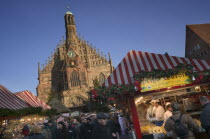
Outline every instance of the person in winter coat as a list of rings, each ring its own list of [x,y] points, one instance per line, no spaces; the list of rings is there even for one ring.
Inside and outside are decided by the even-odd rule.
[[[188,135],[183,139],[195,139],[194,133],[193,132],[197,133],[198,131],[199,133],[199,127],[197,123],[192,119],[192,117],[186,114],[183,114],[181,118],[181,122],[186,129],[188,130]],[[173,139],[177,139],[177,136],[175,132],[175,128],[174,124],[175,125],[174,121],[170,118],[168,118],[165,123],[165,127],[164,125],[165,130],[169,132],[170,131],[172,131]],[[181,114],[180,109],[180,105],[177,103],[172,103],[171,106],[173,110],[172,113],[173,116],[171,117],[176,120],[177,119],[179,119]]]
[[[48,123],[43,123],[44,126],[41,133],[45,136],[45,139],[52,139],[52,137],[50,129]]]
[[[80,139],[90,139],[91,133],[93,129],[93,124],[91,123],[91,119],[89,118],[84,118],[82,121],[82,123],[79,128],[80,129],[79,132],[80,130],[79,135]]]
[[[25,138],[23,139],[45,139],[45,138],[41,133],[41,127],[37,125],[34,125],[33,127],[32,125],[31,132],[28,136],[23,137]]]
[[[29,126],[27,125],[25,125],[22,130],[21,134],[25,136],[29,135],[30,133]]]
[[[130,126],[130,124],[126,117],[122,114],[119,114],[119,118],[118,119],[120,125],[121,131],[121,133],[124,137],[124,135],[128,135],[127,130]]]
[[[58,134],[57,139],[68,139],[68,131],[66,126],[64,122],[60,121],[59,123],[58,121]]]
[[[198,99],[200,99],[200,102],[203,108],[203,110],[200,116],[201,123],[202,129],[203,127],[206,131],[208,135],[208,139],[210,139],[210,102],[208,98],[209,97],[203,96],[202,96]]]
[[[117,136],[115,137],[112,138],[117,139],[117,137],[118,135],[119,137],[120,125],[118,120],[118,116],[119,115],[115,114],[113,115],[112,115],[110,119],[107,123],[108,126],[109,124],[110,129],[111,127],[112,132],[116,134]]]
[[[91,139],[114,139],[112,138],[117,136],[116,135],[114,132],[113,134],[111,129],[107,124],[107,118],[108,118],[106,114],[104,113],[98,113],[97,116],[97,120],[92,131],[91,135]]]
[[[58,131],[56,123],[52,120],[48,120],[48,124],[51,132],[52,138],[53,139],[57,139],[57,133]]]
[[[69,124],[68,127],[68,138],[71,139],[77,139],[78,137],[78,131],[76,126],[77,126],[75,122],[74,121],[76,120],[72,119],[71,119]]]

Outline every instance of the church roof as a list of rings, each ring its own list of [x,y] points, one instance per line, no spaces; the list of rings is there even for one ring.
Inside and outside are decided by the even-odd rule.
[[[69,11],[67,11],[66,14],[69,14],[73,15],[73,13]]]
[[[202,24],[188,25],[186,26],[188,27],[196,34],[207,43],[210,44],[210,23],[206,23],[208,24]]]

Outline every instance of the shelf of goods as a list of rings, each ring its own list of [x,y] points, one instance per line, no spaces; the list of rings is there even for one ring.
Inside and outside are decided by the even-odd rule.
[[[142,122],[140,123],[141,125],[141,131],[144,137],[144,135],[146,135],[150,136],[153,135],[153,138],[156,139],[161,139],[172,138],[172,132],[167,132],[164,128],[164,126],[162,126],[160,127],[153,124],[145,121],[146,122]],[[206,130],[201,127],[201,122],[199,120],[195,119],[194,119],[199,126],[199,134],[195,135],[198,136],[203,136],[202,132],[203,134],[205,131]]]

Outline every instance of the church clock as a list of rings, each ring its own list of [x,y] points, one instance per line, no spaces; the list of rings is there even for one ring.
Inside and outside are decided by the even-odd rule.
[[[71,58],[75,57],[75,52],[73,51],[69,51],[67,54],[68,57]]]

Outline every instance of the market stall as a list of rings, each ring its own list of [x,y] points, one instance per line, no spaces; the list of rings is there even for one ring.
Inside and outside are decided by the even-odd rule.
[[[1,113],[0,116],[0,120],[3,120],[12,118],[12,116],[6,116],[4,112],[2,111],[9,110],[16,110],[21,109],[28,108],[31,106],[27,104],[27,103],[20,99],[10,91],[2,85],[0,85],[0,109]]]
[[[27,90],[25,91],[14,93],[14,94],[21,99],[26,102],[32,107],[41,107],[45,110],[46,109],[51,109],[51,107],[49,106],[44,102],[40,100],[37,96],[33,95],[30,91]]]
[[[142,133],[140,129],[140,124],[135,102],[135,98],[147,96],[147,100],[152,99],[153,95],[156,95],[156,98],[164,99],[158,96],[161,94],[165,95],[169,92],[181,89],[195,88],[197,86],[204,86],[210,84],[210,63],[209,61],[170,56],[167,54],[158,54],[136,51],[131,50],[125,57],[106,80],[103,87],[93,91],[93,98],[101,98],[106,94],[106,98],[111,98],[119,96],[126,96],[127,100],[128,100],[136,134],[138,139],[142,139]],[[150,85],[153,81],[169,79],[177,77],[177,79],[175,82],[171,82],[171,84],[165,83],[164,82],[165,86],[162,86],[162,83],[157,85],[155,82],[154,87]],[[171,96],[174,96],[173,92]],[[149,84],[144,84],[149,82]],[[161,129],[156,130],[160,131]]]
[[[46,118],[46,116],[53,115],[55,114],[55,110],[51,109],[52,108],[40,100],[30,92],[29,91],[25,91],[17,93],[13,93],[8,90],[4,86],[0,85],[0,131],[1,135],[0,136],[6,138],[11,138],[17,135],[19,136],[20,135],[21,137],[21,129],[22,129],[24,125],[43,124]]]
[[[0,138],[2,137],[7,127],[8,123],[8,119],[12,119],[16,118],[16,115],[13,115],[13,113],[21,109],[29,108],[30,106],[25,102],[20,99],[16,96],[10,91],[2,85],[0,85]]]

